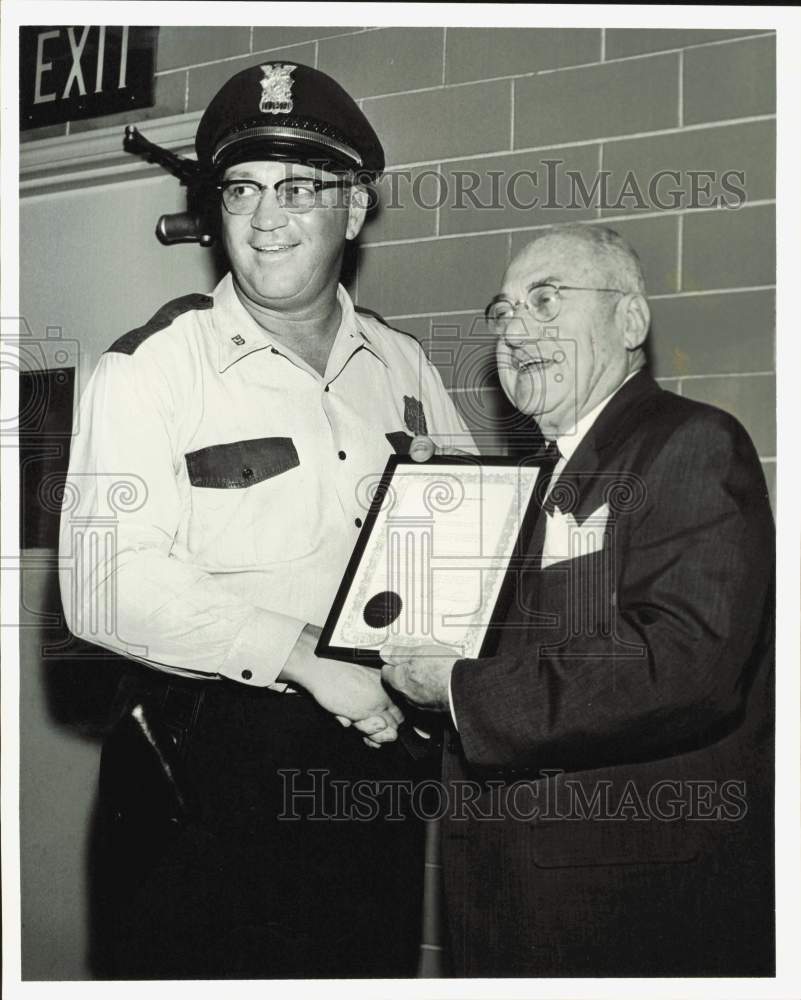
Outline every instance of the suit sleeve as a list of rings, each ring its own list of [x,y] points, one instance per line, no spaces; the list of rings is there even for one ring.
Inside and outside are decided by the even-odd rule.
[[[252,605],[227,592],[212,575],[173,556],[173,549],[182,511],[173,459],[174,407],[169,383],[155,365],[144,362],[139,355],[105,354],[89,382],[78,410],[61,519],[59,569],[62,602],[68,627],[78,637],[155,666],[199,675],[221,675],[262,687],[274,681],[280,672],[305,623]]]
[[[644,502],[611,528],[613,557],[601,577],[590,573],[593,555],[540,571],[540,610],[555,613],[556,627],[531,624],[511,651],[485,660],[458,660],[452,676],[453,701],[464,753],[472,764],[497,769],[561,768],[567,771],[655,759],[714,742],[734,726],[742,709],[769,600],[773,569],[773,529],[761,468],[749,438],[738,424],[723,413],[706,413],[677,426],[643,473]]]

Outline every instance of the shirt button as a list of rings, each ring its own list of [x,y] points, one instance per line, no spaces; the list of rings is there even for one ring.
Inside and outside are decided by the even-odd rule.
[[[243,679],[248,680],[252,679],[252,671],[248,669],[244,669],[246,670],[242,670],[241,675]]]
[[[254,474],[252,468],[244,468],[242,471],[242,475],[244,479],[248,480],[252,479]]]
[[[340,460],[344,460],[346,459],[346,455],[345,451],[340,450],[338,453],[338,456]]]
[[[276,348],[272,347],[271,348],[271,353],[275,355],[279,354],[279,352]]]
[[[324,387],[324,391],[327,393],[328,393],[330,388],[329,385],[327,385]]]
[[[362,519],[358,517],[356,517],[354,522],[356,526],[360,528],[362,525]]]

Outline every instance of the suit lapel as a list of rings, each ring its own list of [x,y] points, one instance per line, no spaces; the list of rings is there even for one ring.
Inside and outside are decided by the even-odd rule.
[[[604,495],[610,483],[602,474],[619,450],[640,418],[641,407],[649,398],[661,393],[657,383],[643,370],[628,381],[612,398],[578,446],[553,487],[550,498],[564,514],[572,513],[579,525],[604,502]]]
[[[642,407],[662,392],[650,376],[642,371],[624,385],[608,403],[565,467],[550,492],[563,514],[572,513],[579,525],[603,504],[611,487],[620,480],[620,449],[641,419]],[[546,579],[559,580],[540,570],[547,523],[545,511],[541,511],[524,549],[525,554],[513,560],[510,566],[515,580],[514,589],[518,595],[514,601],[510,595],[504,619],[507,625],[539,625],[540,589]],[[498,650],[521,642],[521,632],[512,627],[501,630]],[[540,458],[544,445],[533,453]]]

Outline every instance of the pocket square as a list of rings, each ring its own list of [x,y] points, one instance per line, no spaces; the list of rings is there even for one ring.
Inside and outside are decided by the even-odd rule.
[[[603,548],[605,531],[609,514],[608,504],[605,503],[578,525],[574,517],[571,513],[563,514],[557,507],[552,514],[546,514],[547,520],[541,567],[543,569],[563,561],[598,552]]]

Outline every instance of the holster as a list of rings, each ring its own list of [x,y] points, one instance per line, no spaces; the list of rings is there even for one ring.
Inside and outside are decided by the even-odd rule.
[[[120,887],[138,880],[164,852],[174,835],[199,813],[199,802],[187,772],[184,756],[189,735],[198,715],[207,682],[174,680],[168,675],[149,677],[149,668],[143,667],[122,677],[115,705],[115,722],[105,740],[101,756],[99,780],[100,805],[116,880]]]

